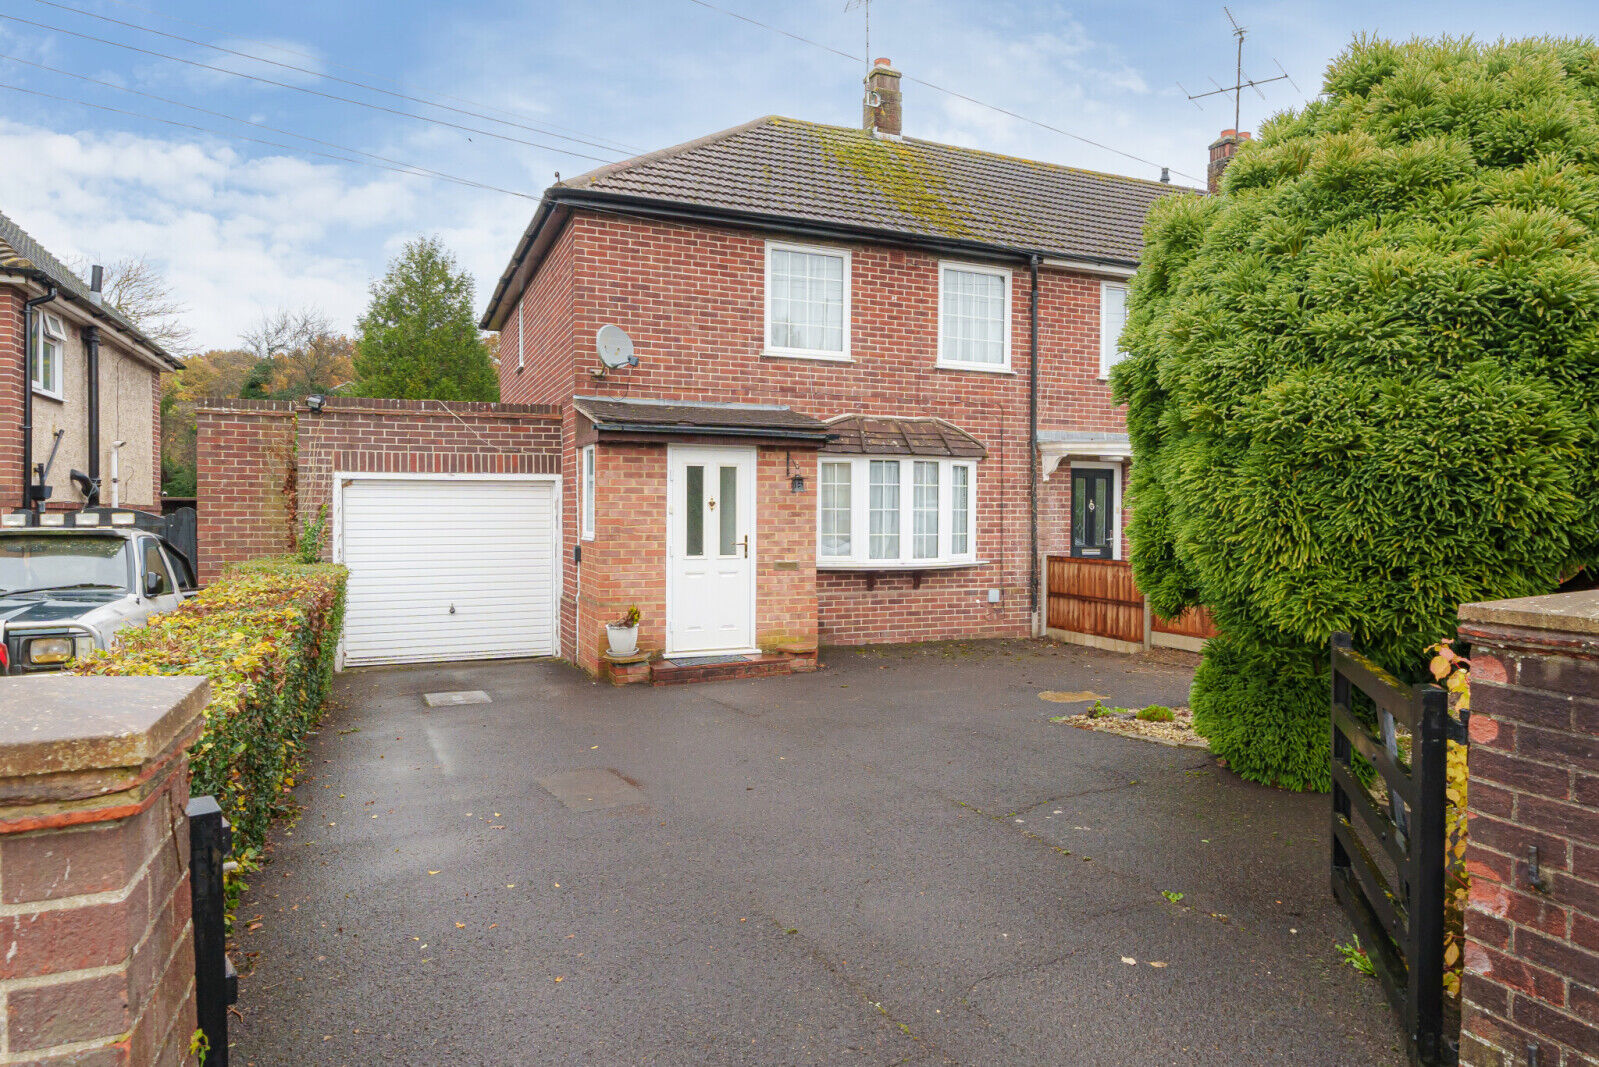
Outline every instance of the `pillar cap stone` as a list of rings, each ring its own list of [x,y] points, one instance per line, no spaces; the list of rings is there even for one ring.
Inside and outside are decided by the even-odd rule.
[[[1555,631],[1567,633],[1599,636],[1599,589],[1571,593],[1553,594],[1460,605],[1459,618],[1464,623],[1519,627],[1525,629]]]
[[[207,677],[171,676],[75,676],[52,674],[0,679],[0,780],[62,775],[141,767],[164,756],[178,740],[186,738],[203,714],[211,692]]]

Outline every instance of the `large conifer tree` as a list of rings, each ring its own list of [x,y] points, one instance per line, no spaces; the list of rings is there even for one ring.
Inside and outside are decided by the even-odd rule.
[[[411,241],[391,263],[385,278],[373,283],[370,307],[359,321],[354,364],[357,376],[356,390],[360,395],[389,398],[488,401],[498,400],[497,372],[472,316],[473,281],[437,238],[421,237]]]
[[[1141,587],[1161,615],[1206,603],[1224,634],[1209,644],[1191,694],[1196,726],[1242,776],[1297,788],[1328,787],[1327,636],[1341,629],[1388,668],[1415,679],[1424,646],[1452,634],[1459,603],[1548,592],[1599,561],[1599,56],[1594,41],[1358,41],[1331,64],[1319,99],[1272,120],[1226,171],[1222,195],[1168,197],[1153,210],[1123,347],[1132,354],[1113,375],[1133,443],[1131,557]]]

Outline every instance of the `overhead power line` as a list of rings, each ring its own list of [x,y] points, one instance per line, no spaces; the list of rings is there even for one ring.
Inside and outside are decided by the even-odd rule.
[[[1200,183],[1204,180],[1174,167],[1169,167],[1059,127],[916,77],[905,75],[905,80],[961,100],[1039,127],[1099,149],[1148,166],[1168,169],[1175,174]],[[871,61],[829,45],[754,19],[704,0],[688,0],[693,4],[822,50],[857,63]]]
[[[602,163],[610,163],[616,160],[576,151],[572,149],[531,141],[501,133],[458,124],[444,119],[421,115],[377,104],[207,64],[192,60],[8,14],[0,13],[2,19],[142,54],[302,93],[436,125]]]
[[[244,36],[229,29],[174,16],[125,0],[109,0],[118,6],[158,18],[164,21],[224,35],[230,39],[264,47],[283,54],[293,55],[405,89],[406,83],[387,76],[274,42]],[[440,92],[434,94],[437,98],[488,110],[499,114],[541,122],[551,130],[577,134],[583,131],[553,123],[528,113],[499,107],[485,102]],[[598,141],[622,151],[637,153],[647,151],[642,148],[612,139],[595,135]]]
[[[46,99],[83,106],[119,115],[167,124],[176,127],[259,144],[291,152],[308,154],[335,160],[342,163],[351,163],[418,177],[437,177],[460,184],[530,200],[538,200],[538,196],[467,179],[411,168],[406,165],[397,166],[350,157],[248,136],[166,118],[117,108],[73,97],[60,95],[0,82],[0,90],[8,90]]]
[[[498,123],[527,131],[609,151],[616,151],[609,145],[535,126],[528,125],[410,95],[300,66],[190,38],[90,11],[54,0],[33,0],[39,4],[187,44],[210,49],[228,55],[270,65],[334,82],[371,91],[404,101]]]
[[[290,130],[282,129],[184,102],[11,55],[0,54],[0,60],[6,60],[163,103],[305,141],[403,168],[409,173],[433,177],[452,182],[486,188],[491,188],[474,180],[369,152],[349,146],[327,141]],[[529,194],[512,193],[521,197]]]

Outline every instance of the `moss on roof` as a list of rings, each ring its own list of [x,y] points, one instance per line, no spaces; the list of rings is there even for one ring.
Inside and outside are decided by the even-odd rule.
[[[970,213],[964,210],[959,198],[952,195],[946,182],[924,154],[903,143],[874,137],[870,133],[829,126],[807,124],[825,155],[860,184],[877,191],[906,216],[923,221],[933,230],[942,234],[966,237],[974,236]]]

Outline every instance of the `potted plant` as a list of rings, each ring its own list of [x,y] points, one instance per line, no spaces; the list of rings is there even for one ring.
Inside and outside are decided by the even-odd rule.
[[[637,654],[638,627],[640,620],[640,613],[637,605],[632,605],[620,620],[606,625],[609,647],[609,654],[613,657],[629,657]]]

